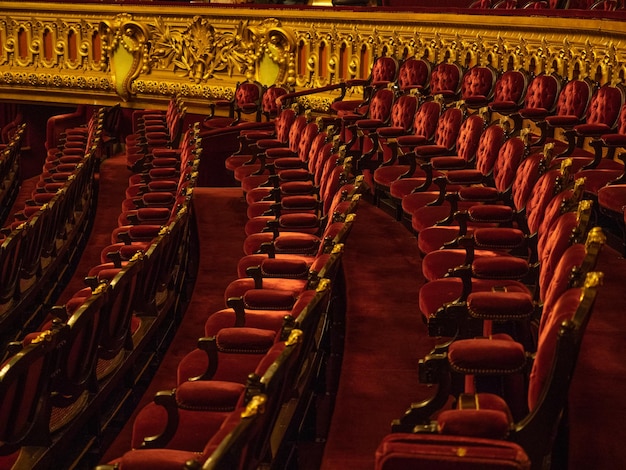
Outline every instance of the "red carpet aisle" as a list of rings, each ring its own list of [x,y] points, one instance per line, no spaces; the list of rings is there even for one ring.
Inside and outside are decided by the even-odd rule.
[[[624,397],[626,382],[626,295],[624,289],[624,280],[626,276],[626,262],[615,250],[605,249],[596,269],[605,273],[604,285],[600,291],[593,315],[587,328],[570,392],[570,420],[571,426],[569,470],[608,469],[626,468],[626,454],[623,449],[626,438],[626,404]]]
[[[89,240],[84,250],[76,269],[75,274],[66,287],[56,304],[62,304],[77,291],[85,287],[83,279],[91,268],[99,264],[101,250],[111,243],[111,233],[117,226],[117,219],[121,211],[122,201],[125,197],[125,191],[128,186],[128,179],[131,173],[126,167],[125,155],[121,154],[102,161],[97,175],[99,187],[97,206]]]
[[[338,393],[329,435],[323,457],[322,470],[351,469],[373,469],[375,450],[383,436],[389,432],[391,420],[402,415],[408,405],[429,395],[428,387],[419,384],[417,374],[418,360],[433,348],[434,341],[428,337],[417,306],[419,288],[423,283],[415,240],[405,228],[382,211],[363,201],[358,208],[355,225],[346,244],[344,267],[347,289],[347,299],[345,350]]]
[[[152,381],[140,401],[135,413],[106,452],[101,461],[106,462],[120,456],[130,448],[132,425],[136,412],[152,400],[156,392],[173,388],[176,383],[176,368],[183,356],[196,347],[198,337],[203,335],[205,321],[209,314],[224,307],[223,293],[228,284],[236,278],[236,263],[243,254],[244,224],[246,219],[245,210],[245,203],[239,188],[195,188],[194,193],[194,207],[200,240],[200,249],[197,278],[193,294],[182,324],[172,341]]]

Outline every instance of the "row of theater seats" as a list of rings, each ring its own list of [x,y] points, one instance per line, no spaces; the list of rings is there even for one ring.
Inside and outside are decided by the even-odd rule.
[[[50,150],[35,187],[21,209],[14,212],[1,229],[3,244],[0,252],[2,272],[0,331],[3,347],[25,330],[33,327],[31,323],[41,312],[42,305],[46,303],[56,288],[57,284],[78,254],[94,203],[94,175],[98,158],[96,154],[99,140],[101,113],[94,113],[88,128],[69,130],[65,141],[58,147]],[[14,136],[20,139],[21,131]]]
[[[339,146],[340,142],[307,115],[302,115],[287,107],[276,117],[273,129],[241,129],[241,150],[227,160],[230,167],[246,168],[240,177],[248,203],[248,223],[242,229],[247,234],[238,266],[238,276],[224,291],[224,308],[208,315],[197,348],[178,363],[175,389],[159,392],[151,403],[139,412],[133,423],[132,450],[107,465],[97,468],[200,468],[254,468],[277,461],[288,462],[293,452],[293,442],[310,402],[314,383],[319,377],[325,357],[334,298],[340,295],[338,275],[343,251],[355,217],[363,181],[353,178],[351,160]]]
[[[188,272],[191,202],[202,147],[196,129],[190,129],[182,138],[179,148],[169,148],[167,157],[155,158],[143,170],[131,176],[116,229],[112,230],[110,244],[102,249],[100,262],[85,273],[85,287],[74,292],[64,304],[51,307],[32,333],[23,334],[3,351],[3,365],[0,383],[0,414],[3,418],[0,428],[0,467],[5,468],[53,468],[82,442],[84,429],[98,437],[110,419],[107,415],[111,399],[118,401],[132,395],[135,378],[128,380],[129,373],[146,367],[150,357],[157,353],[159,330],[175,324],[176,306],[180,301]],[[59,211],[63,226],[69,231],[88,213],[93,217],[97,209],[89,203],[94,193],[93,170],[100,153],[97,135],[103,113],[96,112],[86,128],[67,129],[60,147],[49,149],[46,165],[33,196],[34,202],[48,205],[25,207],[24,217],[39,217],[56,199],[59,191],[72,197],[67,202],[68,211]],[[91,177],[74,190],[70,186],[86,179],[79,172],[89,167]],[[47,227],[56,235],[61,228],[49,217]],[[39,266],[45,267],[47,254],[43,250],[39,252]],[[142,207],[153,202],[158,207]]]
[[[470,95],[457,102],[459,94],[414,97],[389,91],[400,86],[372,85],[362,101],[332,103],[345,139],[349,137],[347,153],[357,160],[356,168],[372,183],[374,203],[395,196],[403,210],[411,209],[411,229],[417,236],[426,284],[420,288],[418,304],[430,334],[443,342],[420,362],[419,381],[436,387],[432,398],[412,405],[392,426],[392,433],[383,440],[376,454],[376,469],[387,470],[411,467],[436,468],[449,464],[458,468],[542,468],[551,459],[557,466],[563,454],[553,453],[554,440],[567,402],[567,392],[582,339],[603,275],[594,271],[605,237],[602,228],[594,225],[599,213],[594,210],[594,181],[610,182],[623,173],[623,165],[612,158],[623,133],[624,97],[622,88],[608,85],[597,87],[585,80],[563,81],[549,74],[531,78],[520,72],[516,100],[487,98],[500,83],[495,77],[491,90],[480,95],[482,109],[472,109]],[[403,183],[406,194],[401,197],[390,188]]]
[[[356,165],[372,187],[377,205],[392,207],[398,219],[404,219],[417,232],[434,221],[444,220],[449,202],[442,204],[446,185],[459,185],[457,178],[472,178],[477,182],[495,179],[503,192],[511,183],[494,176],[509,174],[513,164],[504,162],[496,169],[497,155],[506,135],[521,133],[523,127],[531,129],[530,144],[535,150],[550,142],[556,163],[571,156],[576,177],[585,177],[587,197],[599,200],[598,211],[608,226],[612,221],[616,228],[610,231],[624,244],[623,180],[624,167],[619,150],[624,147],[626,132],[626,106],[623,86],[607,84],[600,86],[584,78],[565,80],[553,74],[532,75],[522,70],[508,70],[499,74],[489,67],[477,66],[465,70],[456,64],[442,63],[432,68],[424,59],[408,59],[399,65],[395,59],[383,57],[376,61],[370,78],[365,84],[362,100],[339,100],[331,103],[331,110],[345,121],[344,131],[359,138],[363,147],[355,152]],[[305,91],[286,95],[283,99],[286,103],[312,91]],[[420,208],[427,203],[441,206],[440,210]],[[488,124],[502,120],[502,131]],[[463,171],[471,168],[479,172],[470,175]]]
[[[20,157],[22,149],[22,145],[25,133],[26,125],[22,123],[14,127],[9,125],[2,129],[3,133],[2,144],[0,144],[0,150],[2,153],[0,157],[0,220],[4,221],[8,215],[8,212],[14,201],[20,184],[19,178],[20,174]],[[10,127],[10,129],[5,128]]]

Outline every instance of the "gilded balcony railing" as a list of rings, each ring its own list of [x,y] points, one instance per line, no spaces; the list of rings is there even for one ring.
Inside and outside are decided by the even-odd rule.
[[[110,104],[122,100],[128,107],[164,104],[174,92],[183,95],[192,108],[210,98],[231,96],[237,82],[253,77],[266,84],[287,83],[302,88],[331,84],[346,78],[367,76],[374,57],[381,55],[426,57],[434,63],[453,59],[464,65],[489,64],[499,69],[522,68],[534,73],[555,72],[565,77],[587,76],[600,83],[625,81],[626,29],[622,20],[544,16],[534,10],[531,16],[438,13],[434,10],[415,12],[368,9],[349,11],[324,7],[286,7],[262,8],[200,4],[171,4],[143,3],[127,4],[3,2],[0,13],[0,98],[17,101]],[[332,95],[310,97],[308,104],[319,110],[327,107]]]

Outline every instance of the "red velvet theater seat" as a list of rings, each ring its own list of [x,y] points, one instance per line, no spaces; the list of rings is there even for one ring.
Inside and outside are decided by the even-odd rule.
[[[593,139],[597,139],[604,135],[610,134],[616,131],[621,109],[625,101],[625,92],[623,87],[606,84],[595,91],[592,96],[584,118],[584,122],[567,129],[564,134],[568,146],[559,156],[563,157],[570,156],[575,159],[575,170],[581,167],[604,168],[616,168],[615,163],[608,159],[599,159],[600,155],[593,156],[592,152],[583,148],[583,145]]]
[[[357,110],[342,113],[339,124],[341,128],[340,135],[347,149],[348,155],[353,156],[358,158],[362,155],[369,155],[376,152],[378,149],[375,132],[377,128],[388,126],[390,120],[396,93],[391,88],[382,88],[374,91],[368,106],[363,110]]]
[[[461,91],[460,95],[461,99],[469,109],[477,109],[488,105],[492,100],[497,77],[496,70],[488,66],[473,66],[464,73],[461,85]]]
[[[510,114],[513,124],[514,130],[519,131],[523,126],[523,120],[528,120],[537,122],[554,113],[557,101],[562,85],[562,80],[558,77],[554,75],[544,74],[539,74],[530,81],[527,88],[523,106],[517,112]]]
[[[306,168],[278,169],[275,174],[269,176],[266,184],[258,186],[246,192],[246,202],[250,205],[262,201],[279,202],[282,197],[289,195],[314,195],[319,194],[319,189],[322,182],[322,172],[327,160],[335,152],[335,145],[329,141],[329,135],[325,132],[320,132],[315,138],[311,146],[309,158],[306,164]]]
[[[518,292],[521,296],[532,295],[531,290],[527,285],[534,286],[541,272],[552,274],[559,258],[567,247],[572,243],[572,233],[579,237],[585,237],[588,229],[591,206],[583,203],[580,213],[585,215],[579,218],[578,213],[570,212],[560,215],[549,228],[549,235],[538,248],[537,262],[539,271],[533,270],[520,258],[505,255],[499,256],[486,256],[475,260],[469,259],[468,263],[453,270],[450,276],[434,280],[424,285],[419,291],[419,308],[428,324],[430,334],[440,336],[453,336],[468,327],[467,317],[472,315],[467,305],[468,297],[477,292],[498,291]],[[479,239],[477,248],[494,246],[480,242],[484,232],[490,243],[496,239],[501,246],[507,238],[495,232],[503,231],[513,239],[516,234],[516,229],[476,229],[474,233],[474,239]]]
[[[539,193],[534,190],[542,165],[546,163],[545,156],[539,152],[528,157],[521,163],[511,188],[511,197],[493,205],[487,204],[473,206],[468,209],[465,215],[468,221],[474,224],[487,221],[507,226],[514,225],[528,233],[526,214],[527,201],[533,196],[539,197]],[[454,235],[453,227],[431,227],[422,232],[422,247],[426,246],[426,240],[430,237],[434,245],[439,245],[439,248],[426,252],[422,264],[422,273],[428,281],[440,278],[446,275],[449,269],[462,265],[466,260],[466,249],[452,247],[461,242],[460,238],[449,240],[445,237]],[[496,252],[488,250],[478,250],[473,252],[474,259],[481,256],[497,256]],[[552,175],[542,176],[556,184],[558,178],[562,177],[561,171],[554,171]],[[467,236],[468,224],[464,223],[459,227],[457,237]],[[505,247],[499,254],[509,252]],[[438,241],[434,240],[437,235],[441,237]],[[531,207],[540,205],[533,203]]]
[[[427,60],[414,57],[410,57],[401,62],[396,82],[398,88],[400,92],[405,93],[415,89],[420,95],[425,96],[429,94],[430,77],[432,72],[432,64]]]
[[[474,114],[467,117],[461,126],[456,139],[454,155],[444,155],[428,154],[424,162],[420,163],[420,168],[424,173],[423,177],[402,176],[390,184],[389,191],[390,195],[396,206],[397,219],[401,218],[403,199],[410,194],[432,190],[434,179],[443,175],[448,171],[462,170],[474,166],[481,139],[486,123],[482,116],[478,114]]]
[[[257,121],[261,121],[261,102],[265,90],[263,85],[257,81],[250,80],[237,83],[233,97],[229,99],[216,100],[209,103],[209,113],[202,122],[202,127],[206,129],[220,128],[235,125],[242,120],[243,115],[252,115],[252,120]],[[216,115],[217,110],[225,111],[226,116]]]
[[[524,102],[529,80],[528,74],[521,70],[507,70],[498,78],[494,87],[494,96],[487,106],[491,112],[506,116],[510,115],[520,109]]]
[[[49,330],[41,333],[27,345],[15,344],[9,345],[5,359],[3,359],[0,370],[0,415],[6,418],[0,421],[0,462],[8,468],[14,468],[14,464],[25,467],[29,466],[28,457],[21,449],[45,447],[49,441],[48,417],[45,413],[49,402],[51,378],[54,373],[57,359],[54,352],[60,339],[59,332]]]
[[[174,389],[158,392],[153,401],[144,407],[136,417],[133,423],[133,432],[131,445],[132,449],[149,448],[165,448],[201,452],[204,446],[220,428],[223,423],[234,410],[242,407],[248,397],[246,387],[252,388],[255,384],[247,376],[253,374],[258,378],[263,376],[268,368],[285,349],[285,342],[276,342],[247,372],[246,377],[242,383],[222,380],[209,380],[189,381],[181,383]]]
[[[509,189],[513,182],[517,168],[527,154],[528,148],[523,137],[512,137],[500,148],[491,176],[493,186],[482,184],[485,180],[476,182],[472,180],[473,185],[464,185],[459,191],[444,194],[431,204],[431,198],[425,204],[420,201],[412,199],[411,203],[415,204],[410,213],[411,217],[411,225],[414,231],[418,233],[429,227],[437,225],[450,225],[453,221],[453,216],[457,211],[466,209],[477,204],[501,200],[502,194]],[[482,179],[482,174],[477,170],[467,170],[460,176]],[[408,204],[403,204],[403,210],[412,209]],[[460,171],[453,176],[459,176]]]
[[[218,333],[222,328],[231,327],[249,327],[273,330],[277,332],[284,327],[286,320],[301,323],[307,315],[320,315],[328,300],[331,282],[327,279],[322,279],[315,289],[304,290],[295,297],[288,292],[268,289],[250,289],[241,297],[228,299],[227,303],[228,307],[211,313],[204,325],[205,336],[212,336]],[[279,309],[282,305],[287,308]]]
[[[408,431],[419,425],[419,429],[437,434],[508,440],[522,443],[532,462],[539,466],[550,458],[559,421],[566,404],[567,393],[586,326],[589,320],[602,278],[602,273],[592,272],[587,275],[583,287],[570,288],[558,298],[550,312],[543,312],[547,317],[540,333],[526,388],[522,382],[519,396],[528,395],[520,417],[515,417],[515,403],[508,403],[500,396],[492,392],[479,392],[475,395],[466,394],[460,396],[456,410],[446,409],[432,419],[433,409],[428,406],[435,403],[430,399],[412,406],[403,417],[394,422],[393,429],[397,431]],[[442,376],[454,371],[462,374],[499,376],[515,374],[524,369],[527,358],[520,346],[507,339],[481,338],[453,342],[443,361],[449,362],[450,370],[440,372]]]
[[[434,67],[431,74],[430,83],[430,96],[440,95],[446,103],[459,99],[464,71],[460,65],[454,62],[441,62]]]
[[[235,161],[242,164],[233,168],[234,176],[237,181],[241,182],[248,176],[255,174],[270,174],[266,165],[271,162],[276,158],[293,157],[297,156],[299,143],[305,128],[308,124],[306,116],[300,114],[291,123],[281,118],[280,123],[289,125],[284,134],[282,132],[278,134],[279,139],[262,139],[256,142],[256,146],[260,150],[246,161],[242,155],[235,155],[236,159],[229,157],[226,161],[227,168],[230,169]]]
[[[356,110],[360,110],[365,113],[370,102],[370,100],[376,90],[385,87],[396,80],[398,71],[398,63],[396,59],[392,57],[383,56],[375,58],[369,77],[365,79],[349,79],[342,83],[342,96],[331,104],[331,111],[341,116],[345,113],[352,113]],[[363,94],[361,99],[343,99],[349,89],[355,87],[363,87]]]
[[[557,154],[567,153],[567,146],[562,138],[556,134],[557,130],[565,131],[573,128],[573,127],[582,123],[585,117],[593,92],[593,85],[590,80],[572,80],[565,83],[559,94],[555,112],[539,120],[530,119],[535,121],[541,132],[537,141],[532,143],[535,145],[542,145],[549,139],[555,143],[555,150]]]
[[[280,310],[287,308],[292,308],[293,302],[304,290],[314,289],[322,278],[334,280],[339,267],[343,251],[343,243],[334,246],[331,252],[322,254],[315,258],[306,270],[307,263],[298,261],[282,260],[264,260],[259,266],[247,268],[247,276],[232,281],[224,291],[225,304],[232,298],[238,298],[243,297],[245,293],[253,289],[268,289],[276,291],[276,308]],[[264,299],[267,305],[271,304],[271,295]],[[293,299],[284,296],[281,292],[290,294]]]
[[[385,436],[376,450],[375,470],[404,470],[410,468],[418,468],[424,470],[439,470],[443,468],[453,468],[461,470],[486,470],[490,469],[507,470],[530,470],[530,460],[522,447],[515,443],[505,441],[461,436],[422,434],[396,433]]]
[[[381,165],[374,171],[373,178],[378,198],[389,193],[389,189],[392,183],[400,178],[424,176],[424,172],[418,167],[418,163],[427,160],[430,156],[451,155],[454,151],[457,137],[465,115],[461,109],[454,107],[445,110],[441,115],[437,115],[437,123],[431,142],[429,134],[417,134],[398,137],[397,141],[399,148],[408,148],[407,152],[402,155],[402,161],[391,160],[389,163]],[[425,112],[427,121],[420,121],[421,125],[413,130],[418,132],[428,132],[431,128],[432,121],[430,119],[436,114],[429,111],[437,106],[430,106]],[[416,114],[416,121],[418,114],[422,115],[422,109],[428,104],[424,103]]]
[[[468,168],[457,170],[450,168],[445,168],[446,157],[433,159],[433,165],[438,172],[440,163],[444,164],[445,173],[440,177],[434,179],[438,187],[438,191],[428,191],[424,188],[420,188],[420,191],[413,191],[411,184],[407,183],[412,192],[405,191],[403,179],[393,182],[390,189],[394,198],[402,198],[402,210],[406,217],[410,217],[411,212],[425,204],[436,200],[447,192],[457,190],[461,185],[474,184],[480,184],[489,180],[492,171],[501,147],[505,139],[505,132],[503,127],[497,124],[491,124],[482,133],[479,140],[478,147],[475,153],[473,165],[477,173],[472,171]],[[470,170],[469,174],[466,170]]]
[[[378,132],[378,138],[381,148],[379,152],[365,154],[359,159],[358,168],[365,174],[373,172],[379,168],[398,164],[398,160],[403,154],[416,146],[432,142],[437,128],[438,120],[442,111],[442,104],[438,101],[427,101],[420,105],[414,115],[410,127],[406,130],[393,127],[381,127]]]
[[[313,143],[319,132],[318,124],[314,122],[310,122],[301,130],[302,135],[293,141],[298,144],[295,149],[290,146],[290,151],[288,152],[269,149],[265,152],[265,157],[269,159],[272,163],[266,163],[265,168],[261,166],[255,174],[251,174],[241,179],[241,185],[243,192],[247,194],[251,190],[268,182],[269,174],[274,174],[283,169],[298,169],[306,167],[309,158],[311,154],[311,150]],[[282,153],[282,156],[274,156],[275,153]]]

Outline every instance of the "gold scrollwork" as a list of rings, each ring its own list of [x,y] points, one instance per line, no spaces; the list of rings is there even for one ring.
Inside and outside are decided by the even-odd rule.
[[[223,76],[242,75],[249,79],[262,79],[264,61],[269,60],[277,69],[270,83],[293,83],[295,74],[295,40],[291,32],[281,27],[280,22],[275,19],[267,19],[257,25],[251,25],[249,20],[239,22],[233,30],[219,31],[210,22],[208,18],[196,16],[185,30],[176,30],[168,26],[158,17],[150,27],[152,48],[150,52],[149,63],[152,68],[159,69],[173,68],[176,74],[198,84]]]
[[[132,83],[140,74],[149,72],[147,61],[149,46],[148,41],[149,33],[146,27],[139,22],[133,20],[131,14],[119,14],[111,21],[102,21],[99,26],[99,32],[102,39],[102,48],[105,54],[109,58],[117,93],[124,99],[128,99],[132,93]]]

